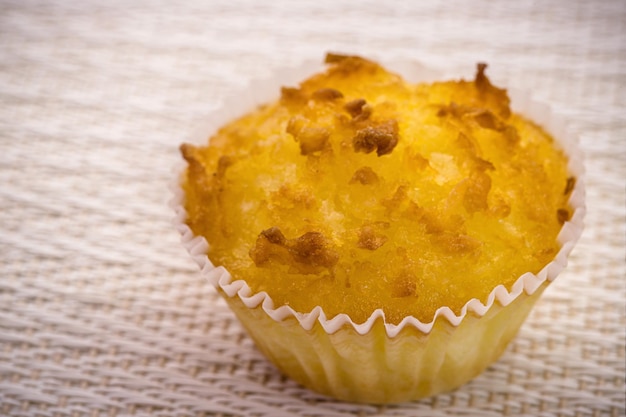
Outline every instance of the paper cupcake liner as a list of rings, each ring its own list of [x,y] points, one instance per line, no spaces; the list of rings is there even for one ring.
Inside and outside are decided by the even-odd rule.
[[[297,381],[318,391],[346,400],[383,403],[410,400],[453,388],[472,378],[499,356],[519,328],[538,297],[566,266],[568,256],[582,233],[585,211],[584,168],[576,137],[566,127],[564,121],[545,104],[537,102],[526,92],[509,90],[513,110],[528,117],[551,134],[568,158],[568,169],[577,181],[568,201],[573,213],[557,236],[561,247],[554,259],[537,274],[527,273],[519,277],[509,290],[503,284],[493,288],[484,305],[479,299],[470,299],[457,315],[447,306],[439,307],[430,322],[423,322],[414,317],[406,317],[398,324],[388,323],[382,310],[375,310],[364,323],[355,323],[345,313],[329,318],[319,305],[309,312],[297,312],[289,306],[275,306],[270,296],[264,292],[253,293],[245,281],[234,279],[225,268],[213,265],[207,256],[209,245],[203,237],[194,235],[185,222],[187,218],[180,181],[185,164],[181,162],[176,170],[177,177],[171,188],[174,194],[171,204],[176,213],[175,224],[181,235],[182,243],[199,267],[202,275],[220,292],[248,330],[260,349],[282,370]],[[221,126],[263,104],[276,99],[281,86],[293,85],[324,68],[319,63],[307,62],[297,67],[277,70],[272,77],[255,80],[208,116],[205,121],[187,141],[205,146],[208,137]],[[437,72],[418,63],[398,61],[386,67],[412,82],[442,80]],[[411,377],[399,377],[410,363]],[[460,356],[452,353],[459,345],[466,352]],[[463,358],[464,364],[458,364],[454,358]],[[284,340],[290,340],[286,351]]]

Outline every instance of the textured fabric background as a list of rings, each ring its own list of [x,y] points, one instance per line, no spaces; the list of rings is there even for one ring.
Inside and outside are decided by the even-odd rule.
[[[320,0],[309,2],[235,0],[198,2],[134,1],[0,1],[0,415],[17,416],[411,416],[625,416],[626,269],[626,1],[443,1],[437,2]],[[490,62],[489,74],[496,83],[529,90],[568,119],[586,154],[588,201],[587,227],[565,273],[549,288],[504,356],[481,376],[454,392],[417,402],[383,407],[341,403],[315,394],[282,377],[256,349],[214,290],[203,282],[170,223],[168,182],[179,156],[177,146],[229,92],[276,67],[322,57],[329,50],[359,54],[410,58],[471,78],[476,61]]]

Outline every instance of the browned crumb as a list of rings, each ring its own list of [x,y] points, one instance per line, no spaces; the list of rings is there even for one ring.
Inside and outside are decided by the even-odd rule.
[[[307,232],[301,236],[289,241],[288,247],[294,258],[297,262],[314,266],[320,266],[329,268],[336,264],[338,260],[338,254],[330,248],[330,243],[326,237],[321,233],[317,232]]]
[[[508,125],[504,128],[503,133],[505,140],[506,138],[506,143],[511,146],[513,146],[519,142],[519,135],[516,128],[512,125]]]
[[[281,100],[283,103],[295,105],[301,105],[305,104],[308,98],[299,88],[289,87],[281,87]]]
[[[189,166],[188,169],[188,176],[197,178],[198,183],[205,191],[211,188],[211,182],[204,165],[201,160],[196,154],[200,151],[195,146],[184,142],[180,147],[180,151],[183,157],[187,162]]]
[[[301,129],[296,138],[300,145],[300,150],[302,155],[308,155],[323,150],[328,142],[330,135],[330,131],[324,127],[305,127]]]
[[[189,163],[196,160],[195,156],[195,152],[197,148],[193,145],[188,143],[184,143],[180,145],[179,149],[184,159]]]
[[[281,264],[291,266],[295,272],[306,274],[319,272],[319,268],[329,269],[339,261],[339,255],[331,246],[331,242],[321,233],[313,231],[308,232],[297,238],[287,239],[277,226],[261,231],[254,246],[249,253],[256,266],[262,266],[273,260]]]
[[[467,113],[471,112],[473,109],[469,107],[459,105],[453,101],[446,105],[441,105],[436,115],[439,117],[451,116],[460,119]]]
[[[286,128],[286,132],[292,135],[297,142],[299,142],[301,155],[308,155],[323,150],[326,146],[331,133],[328,128],[320,126],[307,126],[310,122],[302,116],[294,116],[289,121]]]
[[[564,223],[570,219],[570,212],[568,209],[562,208],[557,210],[557,219],[562,226]]]
[[[361,109],[360,113],[353,118],[353,122],[357,124],[357,127],[359,123],[367,121],[371,115],[373,111],[373,107],[369,104],[367,103],[361,107]]]
[[[355,151],[369,153],[376,150],[378,156],[380,156],[391,153],[397,144],[399,139],[398,132],[398,125],[396,120],[391,119],[376,126],[368,126],[357,131],[353,139],[353,147]]]
[[[441,214],[435,210],[429,209],[420,208],[418,211],[419,219],[420,223],[424,226],[426,233],[430,235],[435,235],[441,233],[445,230],[445,225],[441,218]]]
[[[486,171],[491,171],[495,170],[495,166],[489,161],[477,157],[472,160],[473,163],[477,171],[482,173]]]
[[[416,291],[417,287],[416,283],[416,279],[414,275],[409,273],[404,273],[399,276],[392,282],[391,289],[391,296],[394,298],[402,298],[416,295]]]
[[[475,85],[480,97],[484,99],[490,99],[497,105],[499,112],[499,116],[500,116],[506,119],[510,116],[510,102],[506,90],[498,88],[492,85],[485,73],[487,67],[487,63],[477,63],[477,70],[474,82]]]
[[[388,215],[395,209],[401,205],[401,203],[405,201],[408,197],[408,190],[407,186],[403,185],[399,185],[396,189],[393,195],[389,198],[382,200],[381,203],[386,208],[386,212]]]
[[[484,92],[488,90],[492,86],[491,83],[485,74],[485,71],[488,65],[481,62],[477,64],[477,70],[474,81],[476,86],[478,90]]]
[[[297,208],[310,209],[316,207],[316,200],[312,193],[307,190],[294,189],[288,185],[282,185],[277,191],[273,191],[270,195],[273,206],[285,206],[289,208]]]
[[[374,62],[358,56],[335,54],[330,53],[326,57],[326,63],[331,64],[328,70],[328,74],[331,76],[348,77],[358,73],[371,72],[375,72],[382,68]]]
[[[379,181],[378,175],[374,172],[372,168],[367,166],[365,166],[358,169],[351,178],[350,183],[359,183],[363,185],[373,184]]]
[[[564,195],[568,195],[571,193],[574,188],[576,183],[576,179],[573,177],[569,177],[568,179],[567,177],[566,185],[564,191]]]
[[[286,245],[287,240],[278,227],[273,227],[262,231],[260,235],[267,239],[270,243],[279,245],[283,246]]]
[[[501,121],[490,111],[486,109],[481,109],[483,110],[477,112],[473,117],[480,126],[487,129],[498,131],[503,131],[506,125]]]
[[[223,178],[225,174],[227,168],[233,164],[234,160],[231,156],[227,155],[224,155],[219,158],[218,163],[217,169],[213,176],[215,176],[219,178]]]
[[[312,98],[318,100],[325,100],[330,101],[338,99],[344,97],[342,93],[336,89],[330,88],[322,88],[317,90],[312,94]]]
[[[502,197],[496,198],[496,203],[489,207],[489,213],[493,215],[497,218],[501,218],[501,219],[505,218],[509,216],[511,212],[511,208],[510,204],[505,201]]]
[[[310,121],[302,115],[297,115],[290,118],[287,124],[286,128],[286,132],[290,134],[295,138],[296,138],[302,128],[307,125]]]
[[[388,238],[381,234],[376,233],[375,228],[369,225],[365,225],[359,229],[359,236],[357,244],[359,248],[370,250],[375,250],[379,248],[387,242]]]
[[[363,106],[366,104],[366,100],[362,98],[358,98],[360,99],[355,99],[346,103],[344,106],[345,110],[354,118],[361,114]]]
[[[457,119],[461,120],[465,117],[469,117],[476,121],[480,127],[497,131],[502,131],[506,128],[506,124],[504,123],[495,115],[490,110],[483,108],[479,108],[460,105],[452,101],[450,104],[440,107],[437,113],[437,116],[442,117],[447,116],[451,116]]]
[[[347,59],[352,58],[356,58],[361,59],[363,58],[353,55],[351,55],[341,54],[329,52],[328,54],[327,52],[325,59],[325,63],[330,64],[338,63]]]

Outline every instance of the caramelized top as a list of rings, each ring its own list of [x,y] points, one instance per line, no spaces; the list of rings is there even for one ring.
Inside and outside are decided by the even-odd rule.
[[[389,322],[398,323],[408,314],[428,323],[438,307],[447,306],[457,313],[471,297],[484,301],[496,285],[510,286],[524,272],[538,272],[559,251],[556,236],[570,213],[566,202],[576,180],[568,176],[565,156],[555,148],[551,137],[535,124],[511,112],[506,91],[493,86],[485,74],[486,65],[479,63],[475,79],[412,85],[373,62],[355,56],[328,55],[328,69],[294,86],[283,87],[278,100],[222,127],[204,147],[182,144],[181,151],[189,165],[184,180],[189,227],[210,242],[209,258],[217,265],[224,265],[236,279],[244,279],[254,291],[267,291],[277,306],[287,304],[304,313],[320,304],[329,317],[346,312],[356,323],[364,322],[375,309],[383,309]]]

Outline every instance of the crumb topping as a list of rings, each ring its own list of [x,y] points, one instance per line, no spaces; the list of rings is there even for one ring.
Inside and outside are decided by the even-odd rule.
[[[322,233],[313,231],[292,239],[287,239],[278,227],[273,227],[262,231],[259,235],[254,246],[250,251],[250,256],[257,267],[262,267],[274,262],[279,264],[291,266],[293,270],[303,274],[312,274],[318,272],[320,268],[328,269],[335,265],[339,258],[337,252],[332,249],[332,244]]]
[[[572,214],[567,202],[577,180],[568,173],[566,157],[553,146],[553,139],[535,124],[512,112],[506,90],[494,86],[486,74],[486,64],[478,63],[474,79],[412,85],[376,63],[354,55],[327,54],[327,71],[313,75],[296,86],[282,87],[279,99],[223,126],[205,146],[181,145],[180,150],[188,165],[183,181],[189,225],[195,234],[207,237],[211,262],[225,266],[235,279],[244,279],[254,292],[266,291],[277,305],[288,304],[303,313],[320,304],[328,316],[347,312],[356,323],[365,321],[375,309],[383,309],[387,321],[398,324],[407,314],[429,322],[438,308],[447,306],[457,313],[470,298],[484,300],[496,285],[510,286],[523,272],[538,272],[558,251],[557,233]]]
[[[358,130],[352,140],[354,150],[357,152],[371,153],[375,150],[377,155],[380,156],[391,153],[397,144],[399,139],[397,120],[388,120],[387,122],[372,126],[368,126]]]

